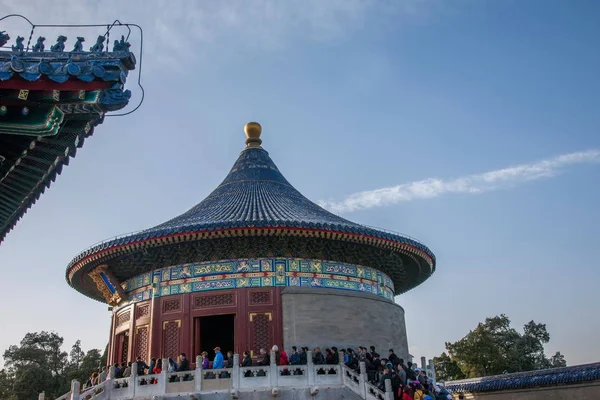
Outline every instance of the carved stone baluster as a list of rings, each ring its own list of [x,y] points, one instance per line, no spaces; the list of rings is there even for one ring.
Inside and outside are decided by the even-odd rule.
[[[385,383],[385,400],[394,400],[394,394],[392,388],[391,380],[390,379],[386,379],[384,383]]]
[[[195,383],[194,384],[196,393],[197,392],[201,392],[202,384],[202,373],[203,375],[202,366],[202,358],[199,354],[197,357],[196,355],[196,368],[194,372],[194,379]]]
[[[366,399],[367,393],[367,386],[368,378],[365,361],[359,363],[360,368],[359,383],[359,390],[361,391],[361,395],[363,399]]]
[[[138,362],[133,362],[131,368],[131,374],[129,380],[129,388],[128,390],[131,395],[131,397],[135,397],[135,393],[137,385],[138,371]]]
[[[309,386],[311,386],[315,385],[316,381],[316,374],[315,367],[313,361],[313,355],[312,351],[307,351],[307,370],[308,376]]]
[[[270,380],[271,388],[277,387],[278,385],[278,375],[276,360],[276,352],[272,351],[270,353],[270,367],[269,365]]]
[[[233,357],[233,367],[231,379],[232,379],[232,388],[235,389],[239,389],[240,385],[240,380],[241,372],[239,360],[239,354],[234,354]]]
[[[162,363],[162,368],[161,373],[160,380],[159,384],[161,385],[160,392],[160,394],[166,394],[167,386],[169,363],[168,358],[163,358]]]
[[[79,400],[80,396],[80,383],[76,380],[72,380],[71,383],[71,390],[69,398],[69,400]]]

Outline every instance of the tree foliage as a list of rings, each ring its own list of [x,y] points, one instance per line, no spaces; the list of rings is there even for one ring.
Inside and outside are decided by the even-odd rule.
[[[64,340],[57,333],[44,331],[36,333],[27,333],[19,345],[11,345],[3,354],[5,368],[0,371],[0,400],[21,400],[37,398],[39,393],[45,392],[47,398],[51,399],[61,396],[70,390],[70,381],[77,378],[83,385],[94,370],[98,370],[101,359],[101,350],[93,349],[84,354],[79,340],[73,345],[70,354],[62,350]]]
[[[548,368],[566,366],[566,361],[559,351],[554,356],[547,358],[544,352],[544,344],[549,343],[550,337],[545,324],[539,324],[531,321],[524,325],[523,334],[511,327],[509,318],[503,314],[499,316],[488,318],[463,338],[453,343],[446,343],[446,352],[434,359],[438,379],[451,380],[479,377]]]

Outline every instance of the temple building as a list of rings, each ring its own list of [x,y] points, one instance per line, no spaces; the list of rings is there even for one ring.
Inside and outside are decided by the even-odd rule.
[[[6,31],[0,31],[0,243],[26,212],[55,180],[77,151],[93,133],[96,126],[102,123],[107,113],[121,109],[127,105],[132,93],[124,87],[129,72],[135,68],[136,58],[129,50],[129,45],[124,37],[111,47],[103,44],[108,36],[108,29],[105,34],[97,37],[96,44],[84,49],[82,37],[69,41],[66,36],[60,35],[55,44],[45,47],[43,36],[39,36],[36,42],[24,44],[24,37],[17,36],[12,39]]]
[[[101,243],[77,255],[66,268],[66,279],[73,288],[91,298],[109,304],[112,314],[109,351],[109,362],[131,361],[140,356],[146,360],[152,357],[175,357],[182,351],[192,360],[203,351],[211,352],[214,347],[240,354],[247,349],[256,358],[261,348],[301,346],[326,346],[351,347],[374,345],[383,355],[392,347],[400,357],[409,357],[403,308],[394,302],[394,298],[424,282],[435,271],[435,256],[425,245],[411,238],[361,225],[332,214],[306,198],[287,181],[262,146],[261,127],[257,122],[245,126],[246,145],[223,182],[206,198],[190,210],[156,227]]]

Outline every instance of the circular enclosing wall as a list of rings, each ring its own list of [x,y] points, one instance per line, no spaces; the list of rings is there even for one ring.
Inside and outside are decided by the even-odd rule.
[[[404,309],[391,301],[371,294],[331,289],[317,289],[288,287],[282,290],[283,341],[286,350],[293,346],[309,346],[312,351],[313,346],[347,348],[351,348],[375,346],[377,351],[383,356],[387,356],[389,349],[393,349],[398,357],[408,360],[408,346],[404,313]]]

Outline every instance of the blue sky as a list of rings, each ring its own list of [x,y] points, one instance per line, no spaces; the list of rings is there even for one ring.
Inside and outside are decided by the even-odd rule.
[[[572,1],[538,0],[307,1],[99,2],[56,1],[40,4],[0,0],[0,13],[22,12],[36,23],[108,23],[116,18],[144,26],[143,81],[147,96],[142,107],[131,116],[106,119],[58,179],[0,246],[3,298],[0,309],[5,324],[0,339],[0,350],[18,342],[27,331],[56,330],[70,344],[80,337],[84,348],[103,347],[108,340],[109,318],[106,306],[88,299],[66,286],[64,270],[71,257],[99,240],[159,224],[198,203],[224,178],[243,146],[243,124],[254,119],[263,125],[263,144],[286,177],[308,197],[357,222],[402,232],[425,242],[437,255],[438,269],[429,281],[395,300],[405,308],[411,354],[430,358],[442,352],[446,341],[456,341],[488,316],[506,313],[518,327],[532,319],[547,324],[551,337],[546,353],[563,352],[569,364],[599,361],[597,304],[600,221],[600,135],[600,54],[598,50],[600,3],[590,0]],[[0,28],[26,37],[30,28],[13,19]],[[93,31],[65,31],[67,36],[96,36]],[[140,97],[130,78],[134,104]],[[139,49],[139,37],[133,38],[133,49]]]

